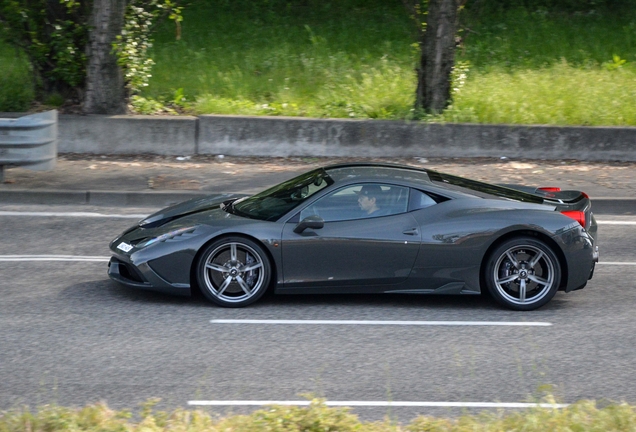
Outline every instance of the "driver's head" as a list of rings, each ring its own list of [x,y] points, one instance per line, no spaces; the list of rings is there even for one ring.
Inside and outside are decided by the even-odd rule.
[[[358,195],[358,203],[361,209],[367,213],[371,213],[378,210],[378,200],[382,193],[382,188],[378,185],[364,185],[360,190],[356,192]]]

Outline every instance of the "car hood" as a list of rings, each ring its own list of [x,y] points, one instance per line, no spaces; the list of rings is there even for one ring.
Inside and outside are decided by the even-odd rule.
[[[139,226],[145,228],[156,228],[183,217],[211,210],[219,207],[224,203],[238,199],[247,195],[239,194],[217,194],[185,201],[163,209],[151,215],[139,222]]]

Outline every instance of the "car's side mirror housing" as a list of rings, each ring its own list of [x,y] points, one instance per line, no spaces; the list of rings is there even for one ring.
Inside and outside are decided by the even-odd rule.
[[[307,217],[300,221],[294,229],[294,233],[300,234],[304,232],[307,228],[316,229],[320,229],[324,227],[324,220],[318,216],[313,215]]]

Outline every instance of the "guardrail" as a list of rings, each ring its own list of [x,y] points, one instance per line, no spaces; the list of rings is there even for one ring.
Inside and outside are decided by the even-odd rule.
[[[51,170],[55,167],[57,155],[58,116],[56,110],[38,113],[16,118],[0,118],[0,181],[4,181],[4,169],[9,166],[23,166],[29,169],[38,171]]]

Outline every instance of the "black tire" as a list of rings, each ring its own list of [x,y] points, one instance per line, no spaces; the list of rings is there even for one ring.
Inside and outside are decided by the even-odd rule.
[[[255,242],[241,237],[224,237],[207,246],[199,258],[196,268],[196,276],[200,290],[207,299],[220,306],[227,307],[244,307],[257,301],[266,291],[269,285],[271,273],[271,264],[267,255],[261,246]]]
[[[558,258],[551,248],[541,241],[530,237],[518,237],[506,241],[497,247],[491,254],[485,265],[484,277],[489,292],[496,301],[512,310],[527,311],[537,309],[550,301],[556,293],[560,284],[561,276],[561,270]]]

